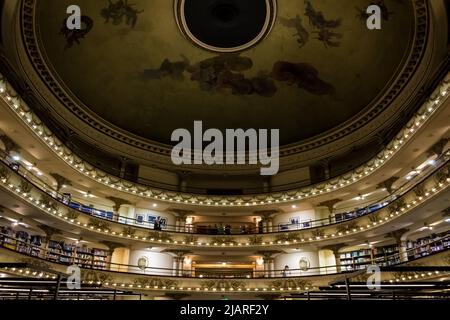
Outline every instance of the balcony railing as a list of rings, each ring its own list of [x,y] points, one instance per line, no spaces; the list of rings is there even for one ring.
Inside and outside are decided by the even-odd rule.
[[[166,224],[156,227],[154,221],[147,221],[143,219],[130,218],[116,213],[97,209],[91,206],[72,201],[65,201],[65,195],[57,191],[46,183],[37,175],[32,171],[22,166],[17,166],[15,161],[8,155],[4,152],[0,150],[0,158],[2,162],[39,190],[50,196],[61,204],[72,209],[85,214],[108,221],[144,228],[175,233],[183,233],[203,235],[238,235],[261,234],[275,233],[304,230],[333,225],[349,221],[378,211],[398,200],[414,188],[439,170],[448,163],[449,159],[450,151],[448,150],[435,160],[434,163],[397,188],[393,193],[356,210],[339,212],[331,215],[327,218],[312,220],[301,221],[287,224],[278,224],[269,228],[251,227],[241,227],[237,228],[224,225],[213,226],[215,227],[188,225],[182,227],[174,225]]]
[[[331,275],[350,272],[367,268],[372,265],[381,266],[392,266],[400,264],[407,261],[411,261],[415,260],[450,249],[450,232],[442,237],[426,244],[418,247],[372,259],[371,261],[363,264],[354,264],[350,269],[347,264],[345,270],[341,270],[341,264],[330,266],[297,268],[276,270],[263,270],[235,271],[231,270],[226,272],[222,272],[215,270],[200,270],[181,268],[177,269],[171,268],[162,268],[114,263],[109,261],[102,263],[96,263],[95,257],[86,258],[78,256],[76,252],[72,254],[60,253],[37,246],[5,234],[0,234],[0,247],[25,255],[63,265],[77,265],[82,268],[87,269],[100,270],[154,276],[179,277],[179,278],[248,279],[281,278],[326,275]],[[420,256],[415,254],[420,251]],[[79,254],[83,255],[84,251]],[[216,269],[220,269],[219,265]]]

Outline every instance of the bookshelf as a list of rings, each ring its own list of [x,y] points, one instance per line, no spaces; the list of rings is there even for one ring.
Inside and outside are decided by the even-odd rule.
[[[106,269],[108,261],[108,251],[106,250],[94,248],[93,250],[92,248],[93,260],[93,267],[99,269]]]
[[[16,250],[16,240],[8,238],[10,237],[14,238],[15,235],[14,234],[11,228],[2,226],[1,228],[1,232],[0,239],[2,243],[3,246],[7,248],[12,250]]]
[[[50,240],[48,243],[48,245],[46,255],[46,259],[51,260],[49,261],[59,262],[59,258],[62,252],[62,250],[60,245],[58,242]]]
[[[375,248],[365,249],[341,253],[339,257],[340,259],[341,271],[349,271],[363,269],[379,260],[383,260],[382,265],[390,265],[401,262],[399,256],[394,254],[399,253],[399,249],[397,245],[391,245],[387,246],[379,247]]]
[[[76,254],[75,263],[81,267],[84,268],[90,268],[92,264],[92,260],[93,258],[92,256],[91,249],[85,246],[81,246],[83,247],[77,247],[76,250]]]
[[[47,245],[47,250],[41,247],[42,245],[42,237],[38,235],[29,236],[27,232],[21,231],[16,232],[9,227],[1,227],[0,228],[0,244],[6,248],[33,256],[39,256],[45,251],[45,256],[44,258],[52,262],[67,264],[76,264],[83,268],[107,269],[109,261],[109,251],[107,250],[96,248],[90,248],[84,245],[83,246],[79,246],[61,241],[50,240]]]
[[[410,260],[419,258],[450,248],[450,238],[448,237],[450,233],[448,232],[438,234],[434,234],[426,237],[420,238],[413,242],[409,240],[407,244],[407,249],[408,259]]]

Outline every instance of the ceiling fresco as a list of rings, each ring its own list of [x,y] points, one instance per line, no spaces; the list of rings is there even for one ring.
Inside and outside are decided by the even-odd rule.
[[[178,128],[192,128],[194,120],[202,120],[205,127],[222,129],[231,128],[283,128],[280,132],[281,144],[288,144],[308,139],[341,126],[366,110],[381,97],[392,80],[398,75],[409,53],[414,35],[414,13],[411,0],[376,0],[383,12],[383,30],[370,32],[366,26],[367,17],[363,9],[375,1],[365,0],[331,0],[309,1],[278,0],[277,19],[268,37],[250,49],[236,54],[218,54],[200,48],[184,38],[175,21],[173,2],[166,0],[135,0],[131,1],[111,0],[37,0],[37,24],[40,49],[54,75],[85,109],[115,126],[141,137],[163,143],[170,143],[171,132]],[[78,4],[82,10],[83,29],[76,32],[65,29],[66,9],[71,4]]]

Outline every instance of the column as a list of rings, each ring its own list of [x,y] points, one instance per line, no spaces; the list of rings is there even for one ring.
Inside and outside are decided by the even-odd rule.
[[[108,247],[109,252],[107,261],[108,267],[109,270],[114,269],[115,266],[116,270],[119,266],[112,265],[112,257],[114,253],[114,251],[118,248],[123,247],[123,245],[122,244],[109,241],[100,241],[100,243],[101,243]]]
[[[267,220],[264,218],[262,218],[262,223],[263,233],[267,233]]]
[[[267,221],[267,232],[272,232],[273,230],[273,220],[272,218],[268,218]]]
[[[128,206],[128,208],[124,208],[123,205],[121,205],[118,211],[118,215],[121,217],[126,218],[126,223],[129,224],[135,224],[136,220],[136,208],[133,206]],[[148,224],[144,224],[145,227],[149,227],[149,225]]]
[[[180,221],[180,232],[186,232],[186,221],[185,217],[182,217]]]
[[[178,257],[174,257],[173,262],[173,267],[172,274],[173,276],[177,276],[178,274],[179,265],[179,261]]]
[[[185,255],[192,253],[191,251],[187,250],[177,250],[167,249],[162,251],[165,253],[170,253],[173,257],[173,266],[172,275],[175,276],[182,276],[183,274],[184,260]]]
[[[264,277],[267,278],[268,278],[270,274],[268,273],[270,272],[269,269],[269,259],[266,257],[262,258],[264,259]]]
[[[113,207],[114,215],[114,220],[118,220],[119,212],[121,206],[127,204],[127,205],[132,204],[127,200],[115,197],[109,196],[110,197],[106,197],[106,198],[114,203]]]
[[[407,241],[400,241],[399,245],[399,249],[400,261],[403,262],[407,262],[408,260],[407,245]]]
[[[178,258],[178,276],[183,276],[184,262],[184,255],[179,257]]]
[[[399,250],[399,257],[401,262],[405,262],[408,261],[407,250],[407,244],[405,239],[402,239],[405,234],[410,230],[407,229],[401,229],[390,233],[387,235],[395,239],[397,246],[398,244]]]
[[[255,253],[263,256],[264,262],[264,277],[268,278],[270,277],[274,277],[276,276],[275,271],[275,260],[273,256],[277,254],[281,253],[281,251],[275,250],[271,250],[267,251],[259,251]]]
[[[341,264],[340,257],[338,250],[333,250],[333,253],[335,257],[336,271],[338,273],[342,272],[341,268]]]
[[[186,217],[194,214],[194,211],[189,210],[175,209],[169,209],[168,211],[174,214],[178,223],[177,232],[186,232]]]
[[[259,216],[262,218],[263,233],[271,232],[273,229],[272,220],[272,216],[279,212],[276,210],[263,210],[261,211],[257,211],[253,212],[254,215]]]
[[[338,273],[342,272],[339,250],[346,246],[346,244],[339,244],[335,245],[327,246],[320,249],[326,250],[330,250],[332,251],[335,258],[336,272]]]
[[[49,242],[54,234],[61,234],[61,231],[52,227],[45,225],[40,225],[37,227],[44,231],[46,235],[43,240],[43,244],[42,242],[41,247],[43,250],[40,251],[40,256],[45,259],[46,257],[46,253],[48,249]]]
[[[334,210],[334,206],[338,203],[342,201],[342,199],[333,199],[323,202],[319,203],[318,207],[316,209],[316,220],[319,219],[323,219],[322,221],[322,225],[325,224],[330,224],[335,222],[334,213],[333,215]]]
[[[270,273],[270,277],[274,277],[276,276],[275,273],[275,267],[274,258],[270,258],[269,261],[269,267]]]
[[[173,268],[172,275],[175,276],[179,276],[179,277],[183,276],[184,258],[184,254],[180,253],[180,254],[174,257],[173,262]]]
[[[175,230],[176,232],[180,232],[180,220],[177,216],[175,224]]]

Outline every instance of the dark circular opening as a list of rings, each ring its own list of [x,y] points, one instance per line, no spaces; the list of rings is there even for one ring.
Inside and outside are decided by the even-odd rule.
[[[235,6],[232,4],[222,3],[224,4],[219,4],[213,7],[212,12],[213,16],[219,21],[226,24],[227,23],[234,21],[239,15],[239,9]]]
[[[264,37],[264,32],[269,32],[272,23],[275,16],[275,10],[274,6],[269,5],[273,0],[176,0],[179,1],[177,18],[178,16],[182,22],[182,28],[189,32],[188,37],[201,46],[209,48],[219,48],[218,51],[227,49],[242,48],[248,44],[250,46],[258,41],[258,37]],[[267,23],[267,19],[271,20]]]

